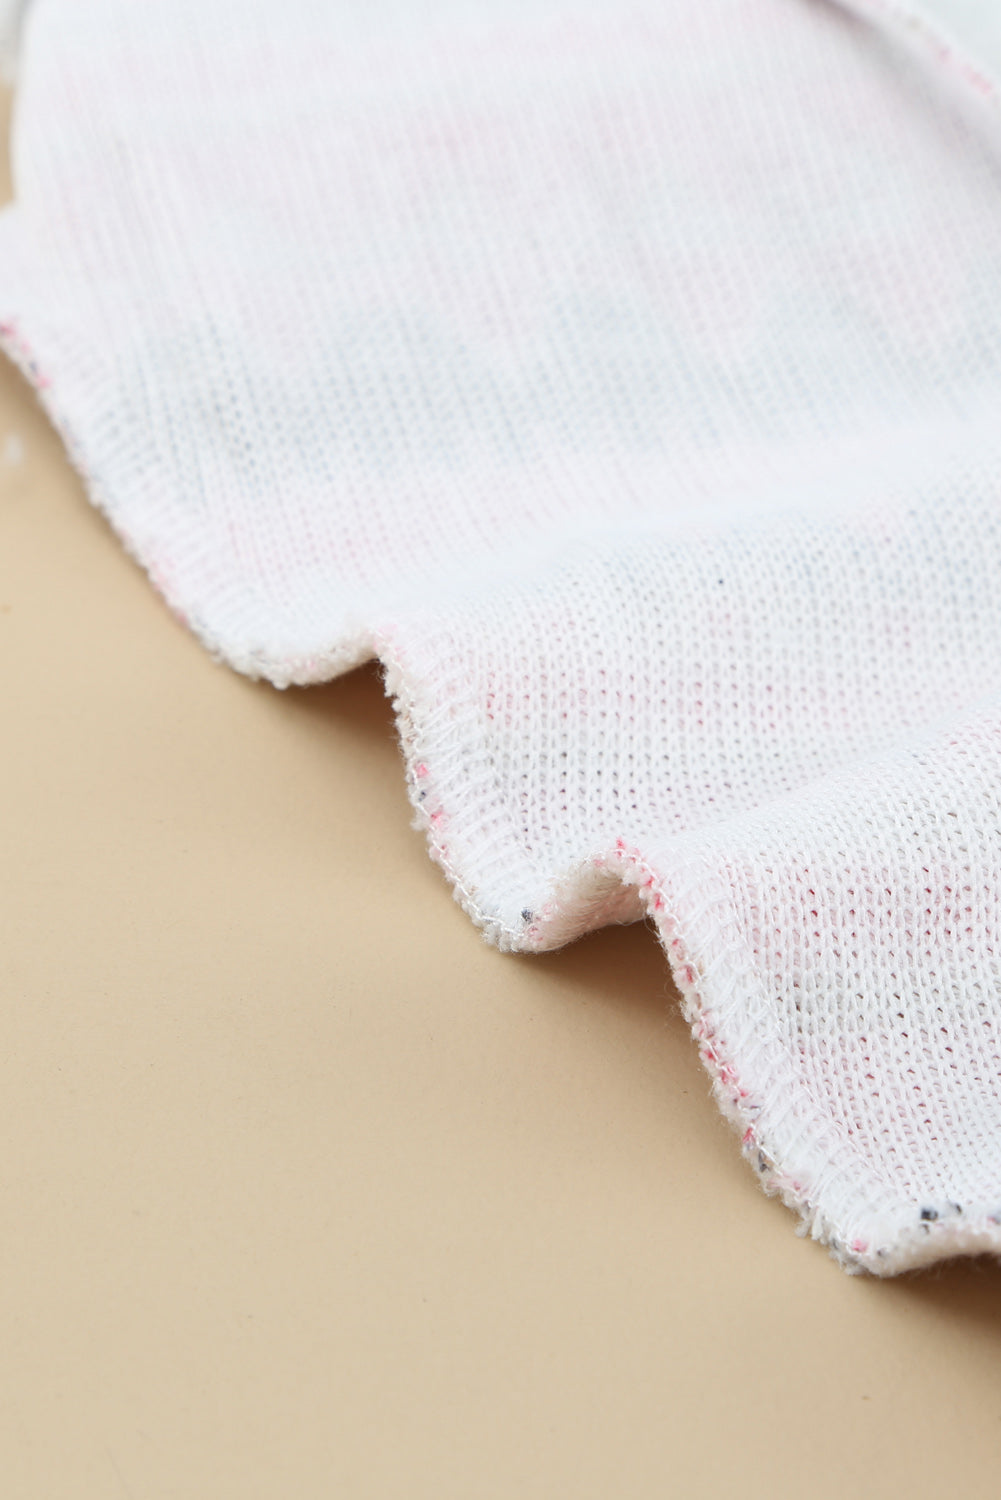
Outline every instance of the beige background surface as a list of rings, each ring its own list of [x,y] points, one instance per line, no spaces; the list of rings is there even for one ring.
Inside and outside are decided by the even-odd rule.
[[[390,717],[373,670],[321,689],[280,694],[219,669],[173,619],[85,501],[32,397],[8,367],[0,369],[0,850],[0,1493],[5,1499],[389,1500],[580,1500],[672,1496],[997,1496],[1001,1487],[1001,1269],[971,1261],[889,1284],[846,1278],[817,1246],[796,1239],[790,1213],[762,1196],[714,1106],[652,935],[642,927],[609,931],[545,960],[504,957],[487,948],[454,904],[411,827]]]

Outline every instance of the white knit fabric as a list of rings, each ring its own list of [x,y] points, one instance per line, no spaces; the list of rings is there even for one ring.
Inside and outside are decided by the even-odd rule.
[[[16,204],[0,218],[0,337],[36,385],[97,501],[180,616],[226,661],[278,684],[319,682],[377,653],[388,666],[418,818],[465,908],[502,948],[544,950],[602,923],[650,915],[660,931],[708,1067],[755,1170],[849,1266],[886,1274],[950,1254],[1001,1249],[1001,117],[986,48],[973,63],[903,5],[885,0],[426,0],[34,0],[25,30],[15,136]]]

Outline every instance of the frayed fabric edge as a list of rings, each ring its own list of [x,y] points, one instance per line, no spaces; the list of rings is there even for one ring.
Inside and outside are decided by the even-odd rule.
[[[132,534],[112,499],[88,466],[44,366],[17,322],[0,322],[0,346],[32,384],[96,506],[174,612],[214,658],[253,678],[268,677],[277,687],[296,680],[317,681],[337,676],[376,656],[383,662],[387,691],[394,701],[415,823],[426,835],[429,852],[450,882],[456,899],[487,939],[505,952],[544,952],[606,925],[649,918],[657,929],[719,1107],[739,1135],[743,1154],[766,1192],[780,1198],[800,1218],[800,1232],[824,1244],[847,1272],[890,1276],[951,1257],[1001,1253],[1001,1210],[996,1206],[891,1204],[887,1185],[845,1170],[828,1148],[827,1135],[833,1128],[807,1097],[790,1061],[773,1054],[749,1069],[747,1059],[757,1057],[748,1036],[735,1035],[734,1016],[752,1019],[762,1003],[735,952],[725,964],[727,979],[721,1002],[719,957],[703,956],[720,936],[680,911],[667,874],[652,867],[640,851],[619,843],[546,884],[542,900],[537,891],[516,922],[493,911],[477,889],[470,862],[453,857],[443,830],[461,820],[461,811],[437,791],[436,745],[425,729],[435,706],[422,698],[419,673],[403,663],[392,633],[357,626],[305,664],[290,657],[287,672],[275,651],[224,644],[156,563],[148,539]],[[798,1105],[797,1138],[812,1134],[805,1166],[797,1170],[774,1122],[790,1119],[790,1098]],[[850,1229],[819,1205],[833,1173],[843,1180],[844,1200],[854,1203]]]
[[[446,831],[461,815],[438,786],[433,707],[420,692],[418,672],[401,660],[399,642],[377,637],[375,642],[396,716],[415,827],[425,835],[430,855],[446,876],[456,900],[489,942],[506,952],[539,953],[555,949],[606,925],[649,919],[657,933],[719,1109],[739,1138],[741,1152],[765,1192],[780,1199],[798,1218],[797,1233],[823,1244],[846,1273],[891,1277],[950,1258],[1001,1254],[1001,1205],[921,1204],[895,1198],[890,1187],[852,1157],[854,1149],[812,1099],[791,1058],[762,1038],[763,999],[714,919],[709,900],[684,894],[685,911],[668,873],[655,868],[639,849],[620,841],[550,883],[546,899],[525,909],[520,927],[502,919],[482,902],[475,880],[453,856]],[[847,1211],[836,1216],[822,1205],[833,1189]]]

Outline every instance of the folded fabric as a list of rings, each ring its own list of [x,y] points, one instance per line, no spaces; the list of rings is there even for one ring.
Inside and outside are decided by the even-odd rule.
[[[718,1096],[754,1168],[846,1266],[887,1275],[946,1255],[1001,1250],[1001,122],[994,83],[907,6],[803,0],[602,0],[284,0],[34,0],[24,30],[14,141],[15,203],[0,217],[0,341],[37,387],[94,499],[181,618],[227,663],[279,685],[320,682],[377,654],[395,697],[412,800],[433,851],[470,916],[504,949],[545,950],[604,923],[650,917],[658,928]]]

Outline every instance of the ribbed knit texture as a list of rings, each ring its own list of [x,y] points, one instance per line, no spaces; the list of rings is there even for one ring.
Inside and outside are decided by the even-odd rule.
[[[755,1170],[849,1266],[887,1274],[950,1254],[1001,1249],[1001,121],[993,79],[890,0],[643,0],[370,0],[34,0],[25,29],[15,139],[16,204],[0,218],[0,339],[38,388],[93,496],[179,615],[229,664],[279,684],[319,682],[377,653],[396,699],[416,815],[464,907],[502,948],[544,950],[604,923],[649,915],[658,927],[720,1099]]]

